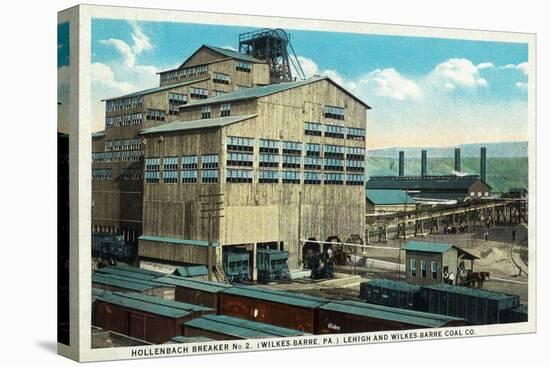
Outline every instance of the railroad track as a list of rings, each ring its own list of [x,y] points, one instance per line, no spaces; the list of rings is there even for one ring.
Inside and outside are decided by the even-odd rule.
[[[511,246],[510,251],[510,258],[519,271],[527,276],[528,276],[528,272],[527,265],[528,267],[527,244],[527,240],[523,240],[518,243]],[[519,248],[519,261],[514,254],[514,250]]]

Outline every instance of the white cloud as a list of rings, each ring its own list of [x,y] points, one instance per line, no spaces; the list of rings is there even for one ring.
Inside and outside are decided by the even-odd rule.
[[[132,51],[137,55],[144,51],[149,51],[153,49],[153,47],[150,41],[149,37],[146,36],[136,22],[130,22],[132,29],[132,33],[131,38],[132,36],[133,42]]]
[[[115,48],[119,54],[123,57],[124,63],[126,66],[131,68],[135,65],[136,59],[135,55],[130,46],[125,42],[121,40],[117,39],[110,39],[106,40],[100,40],[99,43],[107,46],[111,46]]]
[[[99,43],[107,46],[111,46],[115,48],[119,54],[123,57],[125,65],[130,68],[135,67],[137,56],[144,51],[152,50],[153,47],[149,39],[135,22],[130,22],[132,29],[132,33],[131,35],[133,42],[132,46],[128,45],[125,41],[118,39],[111,38],[106,40],[100,40]]]
[[[476,66],[478,70],[489,69],[490,69],[494,68],[494,64],[490,62],[483,62],[485,63],[481,63]]]
[[[470,88],[484,87],[488,85],[487,81],[480,76],[478,67],[471,62],[470,60],[462,58],[453,58],[437,65],[431,73],[426,78],[429,83],[436,87],[442,87],[448,90],[453,90],[457,87]]]
[[[388,97],[399,100],[414,99],[422,98],[422,92],[419,86],[413,81],[406,78],[393,68],[388,68],[386,69],[378,69],[367,74],[359,80],[358,84],[362,87],[365,87],[367,95],[372,93],[377,96]]]
[[[521,62],[523,63],[515,64],[509,64],[502,66],[498,67],[501,69],[508,70],[517,70],[521,71],[524,75],[528,75],[528,62]]]
[[[524,90],[526,90],[528,86],[528,83],[524,82],[518,82],[515,84],[517,88]]]

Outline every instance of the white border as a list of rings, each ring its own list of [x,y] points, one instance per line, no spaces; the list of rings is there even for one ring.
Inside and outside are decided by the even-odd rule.
[[[536,128],[535,123],[536,115],[536,74],[535,35],[532,34],[410,26],[334,21],[227,14],[223,14],[169,10],[81,5],[78,9],[79,26],[78,31],[78,40],[80,47],[74,47],[71,39],[71,67],[74,74],[78,74],[78,93],[71,93],[71,105],[74,99],[87,102],[78,104],[78,112],[74,114],[71,106],[71,115],[80,123],[71,128],[71,136],[78,136],[79,149],[76,153],[71,146],[70,151],[77,155],[77,165],[71,164],[70,177],[90,177],[91,160],[90,60],[91,18],[134,19],[142,21],[167,21],[209,24],[220,24],[259,27],[277,27],[289,29],[318,30],[344,32],[477,40],[485,40],[505,42],[524,42],[529,44],[529,87],[528,91],[529,123],[529,195],[530,199],[529,216],[530,220],[529,233],[529,322],[520,324],[481,326],[474,327],[477,336],[512,334],[534,332],[536,327],[536,304],[537,300],[535,292],[536,266],[535,238],[536,218],[536,187],[535,180]],[[90,349],[90,329],[91,313],[90,306],[91,270],[89,265],[91,260],[90,247],[91,184],[89,180],[78,180],[78,187],[71,186],[71,199],[76,193],[78,200],[71,200],[71,220],[74,212],[78,217],[78,222],[71,223],[71,241],[77,236],[80,241],[77,253],[71,252],[71,264],[71,285],[76,281],[78,285],[77,296],[71,296],[71,307],[80,310],[80,318],[74,319],[71,314],[71,349],[78,348],[78,360],[83,361],[125,359],[130,358],[129,351],[137,348]],[[72,329],[80,327],[80,333],[76,336]],[[82,60],[81,64],[73,63],[73,57]],[[78,204],[76,214],[73,208],[74,202]],[[71,22],[71,35],[74,31],[74,22]],[[139,347],[136,349],[147,349],[151,347]],[[76,86],[71,78],[71,87]],[[390,334],[394,332],[388,332],[376,334]],[[71,155],[71,163],[75,161]],[[326,336],[318,336],[319,340]]]

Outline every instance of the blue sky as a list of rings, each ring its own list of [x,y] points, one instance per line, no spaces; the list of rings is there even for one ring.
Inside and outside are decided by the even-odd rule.
[[[289,30],[293,47],[304,70],[308,76],[315,74],[327,75],[364,100],[374,108],[369,112],[367,126],[368,146],[372,148],[396,146],[439,146],[492,141],[508,141],[527,140],[527,44],[343,33]],[[131,22],[120,20],[94,19],[92,23],[92,85],[94,130],[102,129],[104,111],[100,99],[114,96],[154,86],[159,82],[156,72],[176,67],[202,44],[238,48],[238,34],[255,28],[163,22]]]
[[[57,99],[58,103],[62,103],[58,107],[58,130],[62,132],[68,133],[68,121],[67,121],[69,101],[69,83],[70,49],[69,39],[70,35],[70,24],[66,22],[58,24],[57,31],[57,57],[58,79]]]

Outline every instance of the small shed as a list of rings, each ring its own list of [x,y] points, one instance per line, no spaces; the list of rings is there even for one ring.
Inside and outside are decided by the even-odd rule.
[[[189,321],[184,324],[184,333],[185,337],[205,337],[217,340],[233,340],[259,338],[270,338],[299,336],[310,335],[296,330],[276,326],[265,323],[251,321],[238,318],[221,315],[206,315],[199,318]]]
[[[317,334],[344,333],[371,332],[377,331],[400,330],[423,328],[433,328],[449,326],[460,326],[464,325],[464,320],[456,317],[444,316],[409,310],[353,301],[331,301],[319,307],[318,314],[318,327]]]
[[[173,337],[181,334],[181,325],[185,322],[202,315],[215,312],[213,309],[159,298],[154,296],[117,292],[97,297],[95,302],[96,326],[142,340],[154,343],[164,343]]]
[[[372,279],[367,282],[360,283],[360,298],[366,301],[366,302],[385,306],[416,310],[421,302],[420,295],[421,288],[417,285],[398,280],[380,279]]]
[[[310,333],[314,333],[315,323],[316,308],[329,301],[327,299],[282,291],[278,291],[269,289],[252,286],[237,286],[226,289],[220,293],[220,301],[219,314],[237,317],[253,321],[258,321]]]
[[[406,273],[406,281],[412,283],[420,285],[442,283],[456,284],[459,277],[465,276],[467,272],[466,265],[463,260],[470,260],[470,271],[473,271],[474,260],[479,259],[476,256],[458,247],[451,244],[430,242],[412,241],[408,241],[403,248],[406,253],[406,261],[405,265]]]
[[[425,302],[425,311],[427,312],[458,317],[465,319],[468,324],[479,325],[501,323],[500,315],[502,311],[517,308],[520,304],[520,300],[518,296],[459,286],[455,286],[447,284],[434,284],[422,286],[422,291]]]
[[[175,301],[185,302],[210,307],[217,310],[219,309],[219,293],[233,286],[228,284],[186,277],[172,275],[168,275],[154,280],[155,283],[168,286],[175,286]]]

